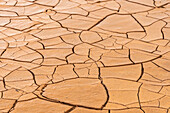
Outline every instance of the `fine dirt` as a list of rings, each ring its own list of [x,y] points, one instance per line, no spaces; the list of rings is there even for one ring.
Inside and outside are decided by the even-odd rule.
[[[170,113],[170,22],[170,0],[0,0],[0,113]]]

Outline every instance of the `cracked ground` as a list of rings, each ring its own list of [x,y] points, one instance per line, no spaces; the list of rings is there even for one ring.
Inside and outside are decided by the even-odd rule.
[[[0,0],[0,113],[170,113],[170,0]]]

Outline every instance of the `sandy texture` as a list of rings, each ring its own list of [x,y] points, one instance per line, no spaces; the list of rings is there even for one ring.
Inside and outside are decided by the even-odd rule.
[[[170,0],[0,0],[0,113],[170,113],[170,22]]]

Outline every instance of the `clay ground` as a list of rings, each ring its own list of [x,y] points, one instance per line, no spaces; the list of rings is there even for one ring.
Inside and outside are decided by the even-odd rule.
[[[0,0],[0,113],[170,113],[170,0]]]

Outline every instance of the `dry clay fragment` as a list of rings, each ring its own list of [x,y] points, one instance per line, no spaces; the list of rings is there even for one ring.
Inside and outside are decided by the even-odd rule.
[[[49,99],[55,100],[57,101],[61,101],[65,103],[69,103],[73,105],[82,106],[84,106],[92,108],[101,108],[105,103],[107,99],[107,95],[105,89],[101,83],[101,81],[97,79],[77,78],[79,79],[73,79],[69,80],[54,84],[49,85],[45,88],[43,93],[42,95]]]

